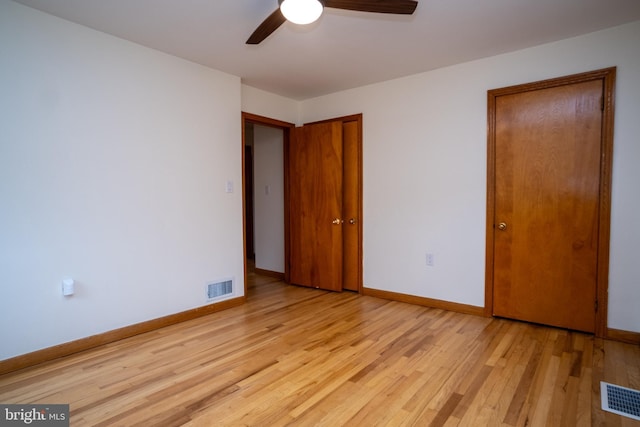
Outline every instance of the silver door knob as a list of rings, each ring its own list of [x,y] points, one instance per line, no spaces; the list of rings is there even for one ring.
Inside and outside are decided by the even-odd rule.
[[[332,222],[332,224],[337,225],[339,225],[343,223],[344,221],[339,218],[335,218]]]
[[[503,222],[502,222],[498,224],[498,229],[502,231],[505,231],[507,228],[507,224]]]
[[[357,220],[354,218],[350,218],[349,220],[349,224],[353,225],[357,223]]]

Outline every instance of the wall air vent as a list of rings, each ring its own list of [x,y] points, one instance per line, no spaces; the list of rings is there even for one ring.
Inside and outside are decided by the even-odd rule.
[[[226,280],[214,283],[207,284],[206,289],[207,301],[211,301],[219,298],[224,296],[233,294],[233,279],[228,279],[230,280]]]

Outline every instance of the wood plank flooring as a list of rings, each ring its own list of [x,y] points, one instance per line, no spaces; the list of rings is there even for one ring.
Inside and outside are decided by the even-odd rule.
[[[485,318],[360,296],[354,293],[332,293],[286,285],[272,278],[251,275],[247,304],[0,377],[0,403],[70,403],[72,426],[343,426],[639,426],[639,422],[600,410],[599,381],[603,380],[640,390],[640,346],[596,339],[588,335],[507,320]]]

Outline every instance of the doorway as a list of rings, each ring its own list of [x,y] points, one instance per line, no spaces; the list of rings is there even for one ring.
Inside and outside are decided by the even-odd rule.
[[[615,67],[544,81],[488,91],[488,176],[487,199],[487,252],[485,306],[486,314],[594,333],[598,336],[606,335],[611,176],[613,135],[613,92],[615,80]]]
[[[252,194],[270,191],[262,186],[253,187],[252,166],[249,157],[255,162],[256,152],[245,147],[250,133],[256,130],[251,126],[265,126],[282,131],[284,196],[284,251],[285,255],[284,282],[339,291],[346,290],[360,292],[362,285],[362,116],[358,114],[305,125],[297,128],[293,124],[242,112],[243,141],[243,185],[245,249],[245,284],[247,272],[247,258],[255,245],[247,240],[257,233],[253,225],[255,221],[253,210],[249,213],[249,207],[257,203]],[[339,145],[340,164],[338,169],[324,170],[325,164],[314,171],[323,174],[333,183],[340,182],[340,191],[339,211],[333,214],[331,231],[339,231],[340,239],[327,246],[325,230],[310,236],[308,227],[303,231],[298,227],[301,219],[317,212],[321,208],[317,204],[323,180],[316,177],[310,181],[308,172],[312,163],[324,157],[313,152],[307,159],[315,161],[305,165],[299,162],[300,147],[308,147],[307,143],[317,127],[332,126],[340,134]],[[330,272],[332,279],[315,282],[306,282],[297,272]],[[331,142],[321,135],[314,139],[315,148],[320,148]],[[306,213],[300,212],[301,195],[309,196]],[[321,262],[328,256],[337,261],[336,254],[340,259],[329,267]],[[321,248],[321,252],[309,254],[309,248]],[[296,280],[290,279],[292,269]],[[311,229],[317,228],[312,224]]]
[[[284,241],[284,170],[283,130],[276,128],[247,122],[245,132],[245,174],[244,178],[245,188],[245,245],[247,258],[253,261],[254,269],[257,274],[265,275],[283,279],[285,266]]]
[[[288,226],[287,193],[288,177],[286,163],[290,134],[294,124],[243,112],[242,117],[243,189],[243,212],[245,291],[247,296],[247,276],[249,267],[260,275],[273,277],[288,282]],[[278,248],[275,254],[264,248],[269,244],[264,242],[272,232],[277,232]],[[259,188],[254,188],[254,178],[258,179]],[[270,228],[270,221],[281,221]],[[263,213],[267,218],[261,217]],[[260,162],[270,163],[265,165]]]

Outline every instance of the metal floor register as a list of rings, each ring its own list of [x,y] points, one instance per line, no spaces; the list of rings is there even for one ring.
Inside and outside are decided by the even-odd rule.
[[[640,420],[640,391],[619,386],[604,382],[601,382],[601,395],[602,409],[606,411],[614,413],[637,420]]]

